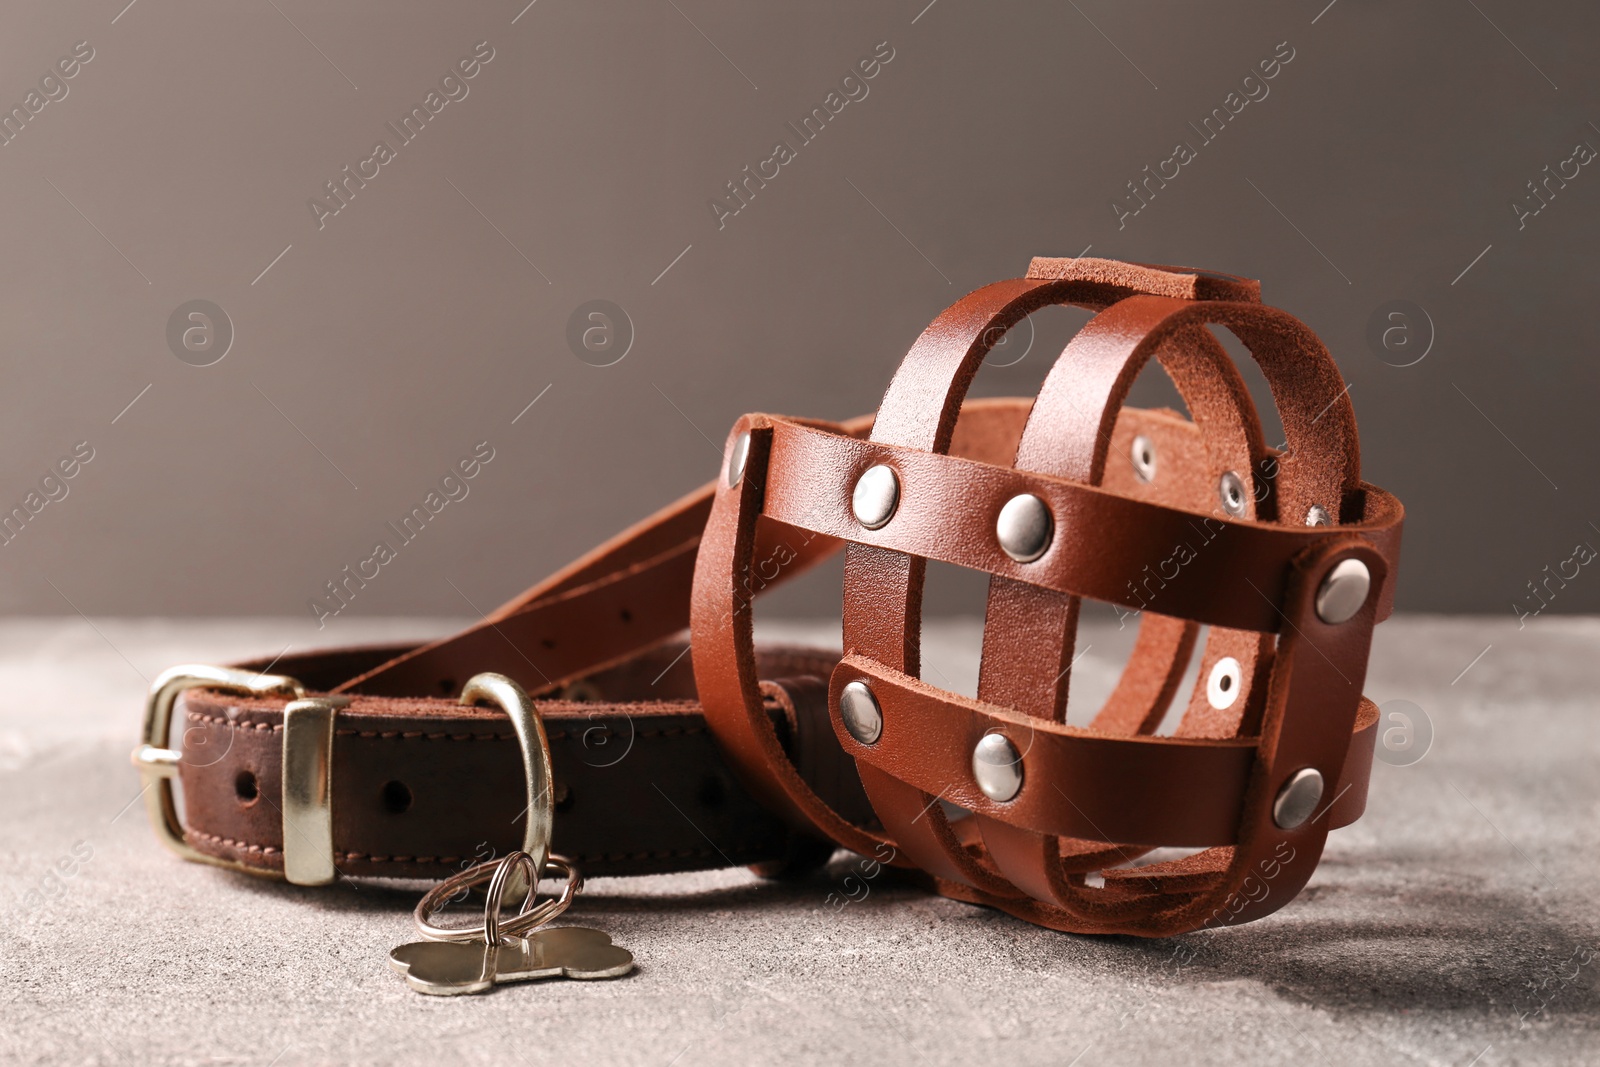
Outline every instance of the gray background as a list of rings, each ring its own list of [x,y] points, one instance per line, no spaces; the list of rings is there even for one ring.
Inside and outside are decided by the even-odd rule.
[[[1520,230],[1510,200],[1581,139],[1600,145],[1593,60],[1600,15],[1591,5],[1478,3],[974,4],[957,0],[764,6],[726,2],[229,3],[99,0],[8,5],[0,21],[0,101],[11,107],[80,39],[96,56],[0,155],[5,385],[0,405],[0,503],[19,501],[54,460],[85,439],[96,457],[1,555],[0,611],[15,613],[299,615],[343,565],[356,563],[474,442],[490,440],[497,458],[353,603],[350,613],[473,614],[712,475],[727,425],[751,409],[839,418],[872,409],[899,358],[931,316],[972,287],[1021,273],[1035,253],[1198,264],[1263,278],[1267,299],[1308,321],[1336,354],[1362,424],[1366,476],[1399,494],[1410,510],[1398,604],[1408,610],[1511,612],[1532,581],[1593,539],[1594,266],[1600,168],[1588,167]],[[869,88],[720,231],[707,204],[883,40],[895,51]],[[482,40],[495,54],[470,86],[321,230],[307,205]],[[1109,201],[1179,140],[1285,40],[1296,57],[1157,198],[1120,230]],[[596,297],[622,305],[637,333],[626,359],[603,369],[578,360],[565,341],[569,314]],[[168,351],[166,319],[189,299],[213,300],[230,316],[237,338],[221,363],[195,368]],[[1365,342],[1368,316],[1392,298],[1421,304],[1437,332],[1429,355],[1414,367],[1389,366]],[[1026,358],[980,376],[980,393],[1031,393],[1080,315],[1045,313]],[[1551,612],[1600,608],[1600,582],[1582,575],[1557,594]],[[832,608],[838,588],[821,579],[779,605],[806,614]],[[970,609],[971,581],[934,589],[930,611]]]

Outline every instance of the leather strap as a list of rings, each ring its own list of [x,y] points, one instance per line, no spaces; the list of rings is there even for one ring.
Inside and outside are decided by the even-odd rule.
[[[1181,506],[1162,502],[1161,488],[1140,485],[1126,463],[1117,469],[1114,489],[955,455],[946,455],[847,438],[779,416],[763,416],[782,463],[769,466],[762,513],[766,518],[819,534],[962,566],[1054,591],[1088,597],[1136,611],[1155,606],[1204,624],[1276,634],[1285,624],[1275,604],[1283,594],[1293,561],[1302,551],[1328,538],[1326,529],[1236,520],[1185,495]],[[1023,492],[1040,496],[1069,531],[1045,558],[1021,564],[1004,555],[993,535],[993,516],[1008,499]],[[1120,441],[1143,435],[1162,457],[1163,481],[1181,479],[1188,462],[1205,469],[1194,426],[1171,412],[1126,410],[1109,438]],[[879,530],[864,530],[851,513],[849,498],[826,480],[827,473],[858,471],[883,460],[898,472],[902,497],[894,521]],[[1365,536],[1391,561],[1398,555],[1402,508],[1392,495],[1363,482],[1360,521]],[[1176,545],[1221,561],[1221,567],[1155,566],[1173,556]],[[969,401],[966,417],[975,417],[994,401]],[[1378,606],[1381,619],[1392,613],[1392,588]],[[1246,599],[1235,595],[1253,585],[1266,595]],[[1108,557],[1101,540],[1116,541],[1123,549]],[[1215,501],[1214,486],[1204,494]]]

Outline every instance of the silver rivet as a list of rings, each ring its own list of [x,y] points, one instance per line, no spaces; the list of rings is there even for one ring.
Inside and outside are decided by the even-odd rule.
[[[999,543],[1008,556],[1017,562],[1031,562],[1043,555],[1051,543],[1053,531],[1053,522],[1049,508],[1040,497],[1030,494],[1020,494],[1008,500],[999,513],[996,529]]]
[[[1320,505],[1314,504],[1308,509],[1305,519],[1305,525],[1313,527],[1318,526],[1327,526],[1332,524],[1332,520],[1328,511]]]
[[[1246,490],[1243,480],[1237,472],[1227,470],[1219,480],[1219,499],[1225,512],[1234,517],[1243,517],[1246,512]]]
[[[852,498],[852,510],[855,517],[865,528],[875,530],[887,524],[893,516],[897,508],[899,493],[898,479],[892,469],[884,465],[876,465],[869,468],[861,475],[854,488]]]
[[[1324,778],[1315,768],[1303,768],[1290,776],[1280,790],[1273,804],[1273,818],[1277,826],[1286,830],[1294,829],[1305,823],[1315,812],[1324,790]]]
[[[1010,741],[1000,733],[985,734],[974,748],[972,759],[973,774],[981,790],[989,799],[999,802],[1008,802],[1016,796],[1023,784],[1023,769],[1020,756]]]
[[[1242,688],[1242,668],[1240,663],[1235,657],[1224,657],[1216,662],[1209,675],[1207,686],[1208,701],[1214,709],[1224,710],[1232,706],[1236,701]]]
[[[1348,558],[1334,566],[1325,577],[1316,594],[1315,607],[1317,615],[1325,624],[1338,625],[1355,616],[1366,602],[1370,589],[1371,581],[1369,569],[1360,559]]]
[[[840,697],[840,715],[847,730],[860,744],[871,745],[878,740],[882,731],[882,719],[881,710],[875,697],[863,681],[852,681],[843,688]]]
[[[727,483],[730,487],[738,484],[744,473],[748,457],[751,437],[749,432],[743,432],[737,436],[731,446],[727,463]]]
[[[1130,458],[1136,474],[1142,482],[1152,482],[1156,474],[1156,451],[1153,443],[1148,437],[1141,435],[1133,439],[1130,452]]]

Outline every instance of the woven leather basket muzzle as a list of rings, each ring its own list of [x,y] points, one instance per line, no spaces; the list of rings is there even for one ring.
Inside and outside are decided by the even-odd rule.
[[[898,369],[871,428],[750,414],[735,424],[697,564],[692,612],[694,670],[709,723],[750,790],[792,821],[854,850],[926,870],[942,892],[1064,931],[1160,936],[1254,920],[1292,900],[1316,868],[1329,829],[1355,821],[1364,809],[1378,712],[1361,694],[1373,625],[1390,613],[1403,510],[1394,496],[1361,481],[1356,427],[1345,384],[1323,344],[1296,318],[1260,303],[1258,282],[1208,272],[1089,259],[1035,259],[1026,277],[985,286],[952,305],[922,333]],[[801,772],[808,754],[785,744],[764,704],[752,646],[751,599],[791,563],[838,543],[846,547],[842,658],[827,695],[837,740],[854,759],[871,809],[844,811],[823,801]],[[928,559],[990,574],[978,698],[967,698],[920,681],[921,598]],[[1068,303],[1098,312],[1064,349],[1034,400],[962,401],[979,364],[1004,332],[1036,309]],[[1137,642],[1118,685],[1086,729],[1064,722],[1081,598],[1106,602],[1138,620]],[[1268,448],[1248,390],[1210,326],[1231,330],[1261,366],[1282,420],[1285,442]],[[1152,357],[1167,371],[1193,416],[1123,407],[1129,386]],[[1154,734],[1175,699],[1186,702],[1175,733]],[[1161,847],[1195,850],[1179,860],[1137,863]],[[1193,657],[1200,662],[1193,693],[1177,692]]]

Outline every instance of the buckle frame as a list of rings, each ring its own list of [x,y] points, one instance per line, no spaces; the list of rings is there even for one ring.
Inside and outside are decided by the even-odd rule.
[[[306,689],[297,679],[284,675],[275,675],[200,664],[183,664],[164,670],[153,682],[146,702],[141,742],[131,753],[131,762],[140,771],[147,814],[160,844],[185,860],[257,874],[271,874],[231,861],[207,855],[188,845],[177,809],[173,784],[182,760],[182,751],[169,747],[169,735],[174,707],[183,692],[197,687],[251,696],[286,696],[296,700],[305,698]]]

